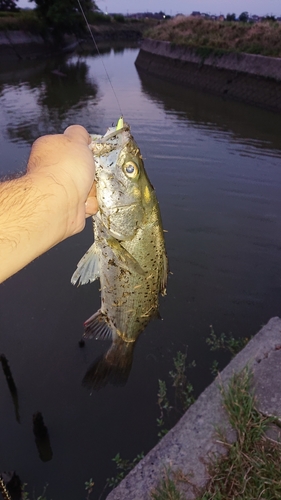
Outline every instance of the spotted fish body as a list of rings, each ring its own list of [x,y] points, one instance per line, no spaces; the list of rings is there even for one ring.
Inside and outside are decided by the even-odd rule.
[[[155,192],[147,176],[140,151],[130,132],[129,126],[123,122],[117,129],[110,128],[104,136],[92,136],[91,148],[93,152],[96,169],[96,181],[99,210],[93,218],[94,243],[78,264],[77,268],[72,278],[72,283],[84,284],[99,278],[101,291],[101,308],[85,324],[84,337],[109,338],[113,340],[114,351],[108,350],[107,359],[121,352],[130,350],[128,344],[134,342],[153,317],[158,316],[158,300],[159,294],[165,295],[168,267],[160,211]]]

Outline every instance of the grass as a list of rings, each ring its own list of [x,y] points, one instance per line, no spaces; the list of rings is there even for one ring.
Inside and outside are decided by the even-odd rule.
[[[0,12],[0,31],[10,30],[14,30],[16,31],[21,30],[26,31],[37,34],[44,32],[43,24],[38,18],[34,10],[23,10],[19,12]]]
[[[254,499],[271,500],[281,498],[281,444],[268,439],[265,434],[266,429],[274,422],[273,418],[265,417],[256,410],[256,399],[250,388],[252,375],[245,368],[241,373],[234,375],[227,391],[222,388],[223,403],[228,415],[230,423],[237,433],[237,441],[231,445],[224,439],[224,444],[229,450],[228,455],[210,466],[211,479],[207,489],[199,500],[211,500],[232,499],[245,500]]]
[[[151,500],[185,500],[185,498],[178,488],[176,483],[177,479],[175,481],[175,473],[169,469],[164,470],[164,477],[159,484],[151,493]]]
[[[168,41],[176,45],[186,45],[197,50],[209,49],[215,52],[219,51],[220,55],[224,52],[243,52],[268,56],[281,57],[281,23],[272,21],[259,22],[255,24],[239,22],[216,21],[184,16],[179,16],[160,24],[146,32],[144,36],[163,41]]]
[[[256,410],[256,400],[251,388],[251,382],[252,376],[248,369],[244,369],[241,373],[234,375],[227,388],[221,388],[223,404],[227,412],[229,420],[237,435],[237,440],[231,445],[224,436],[220,436],[220,440],[228,450],[227,455],[210,463],[209,468],[210,480],[205,491],[196,500],[276,500],[281,498],[281,443],[276,442],[268,439],[265,434],[266,430],[276,419],[263,416]],[[180,491],[177,482],[170,475],[168,480],[163,480],[151,494],[151,500],[181,500]]]

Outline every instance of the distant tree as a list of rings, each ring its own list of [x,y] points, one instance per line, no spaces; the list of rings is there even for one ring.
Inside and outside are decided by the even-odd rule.
[[[229,12],[226,16],[226,21],[235,21],[236,19],[236,14],[234,13],[230,14]]]
[[[47,28],[52,29],[54,35],[58,38],[65,33],[78,33],[84,31],[85,27],[85,22],[80,10],[77,0],[34,0],[38,17],[42,19]],[[99,9],[93,0],[80,0],[80,2],[86,17],[88,18],[93,11]]]
[[[0,0],[0,11],[14,11],[14,12],[19,10],[16,4],[16,2],[19,0]]]
[[[240,22],[244,22],[247,23],[249,19],[249,15],[248,12],[242,12],[239,17],[238,19]]]
[[[268,21],[274,21],[272,22],[276,21],[276,17],[273,15],[270,16],[268,15],[264,17],[263,20]]]

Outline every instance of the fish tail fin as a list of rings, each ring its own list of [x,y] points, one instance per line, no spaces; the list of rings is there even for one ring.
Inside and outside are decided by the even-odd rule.
[[[97,359],[84,376],[82,383],[85,387],[91,390],[98,390],[104,387],[109,383],[118,386],[122,386],[126,384],[130,373],[133,359],[133,354],[135,342],[126,342],[118,337],[112,344],[105,354]]]

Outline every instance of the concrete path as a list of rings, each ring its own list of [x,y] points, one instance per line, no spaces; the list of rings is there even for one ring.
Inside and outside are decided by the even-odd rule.
[[[247,345],[227,366],[213,383],[200,395],[198,399],[188,410],[172,430],[158,443],[108,496],[106,500],[151,500],[150,492],[163,477],[163,469],[169,467],[174,470],[180,469],[184,475],[190,477],[190,483],[181,483],[181,488],[187,500],[195,499],[199,490],[204,488],[208,480],[208,476],[206,463],[209,456],[214,454],[219,455],[226,453],[225,449],[217,442],[215,429],[218,427],[225,430],[227,438],[233,442],[235,438],[235,434],[230,425],[222,405],[219,384],[227,384],[232,375],[240,371],[247,365],[253,370],[253,383],[260,411],[268,415],[273,415],[281,419],[281,319],[275,316],[255,336]],[[278,439],[280,429],[274,427],[271,431],[271,438]]]

